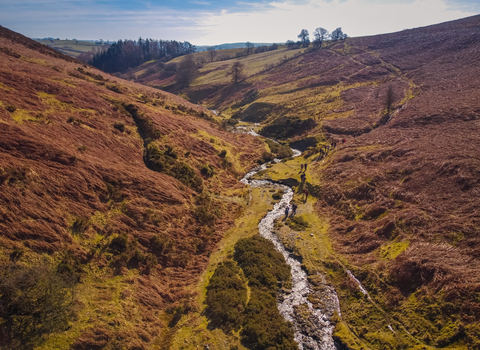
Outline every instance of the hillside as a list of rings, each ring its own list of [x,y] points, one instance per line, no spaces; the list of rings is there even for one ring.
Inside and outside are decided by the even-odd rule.
[[[306,185],[316,198],[311,207],[332,243],[332,251],[316,255],[309,248],[297,246],[310,276],[326,272],[339,294],[343,321],[338,323],[335,334],[339,341],[355,349],[438,348],[477,349],[480,342],[480,312],[478,305],[480,282],[479,266],[480,220],[480,150],[480,15],[461,20],[389,34],[326,43],[321,50],[301,50],[296,54],[285,49],[204,64],[197,79],[188,88],[180,89],[173,84],[174,76],[165,77],[146,74],[139,78],[144,84],[161,87],[221,112],[222,116],[246,122],[257,122],[260,134],[284,140],[306,152],[303,159],[280,163],[261,174],[279,181],[288,181],[302,195],[298,170],[301,160],[309,164]],[[241,61],[245,66],[246,79],[235,85],[226,78],[226,72],[234,61]],[[351,270],[371,294],[365,298],[345,270]],[[326,146],[336,142],[337,147],[325,156]],[[389,89],[392,93],[390,114],[386,102]],[[283,54],[291,55],[282,61]]]
[[[168,347],[170,330],[183,314],[195,309],[196,284],[218,242],[245,206],[245,190],[238,178],[254,165],[265,148],[261,142],[249,135],[233,134],[222,130],[211,111],[170,94],[115,78],[0,26],[0,267],[0,349],[121,349],[156,349]]]

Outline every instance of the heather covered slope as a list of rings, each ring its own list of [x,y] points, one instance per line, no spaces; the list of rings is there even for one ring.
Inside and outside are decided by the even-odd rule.
[[[251,75],[237,85],[208,83],[202,75],[188,89],[180,91],[193,101],[200,100],[224,115],[262,124],[264,134],[289,141],[307,151],[304,160],[309,163],[306,185],[316,197],[315,210],[328,226],[328,232],[333,244],[332,254],[319,265],[318,257],[304,260],[310,274],[328,272],[339,293],[343,319],[348,329],[340,322],[335,334],[351,348],[434,348],[476,349],[480,343],[478,298],[480,290],[479,258],[480,230],[480,85],[480,15],[466,19],[384,35],[349,39],[343,42],[329,43],[321,50],[306,52],[263,72]],[[276,165],[264,174],[277,180],[294,176],[299,181],[297,159]],[[363,296],[343,268],[350,268],[369,291],[371,300]],[[387,115],[385,99],[390,85],[394,93],[392,115]],[[323,158],[321,151],[330,142],[337,142],[337,148]]]
[[[0,348],[25,348],[42,345],[46,349],[136,348],[145,349],[166,345],[167,327],[173,316],[178,317],[196,306],[189,302],[192,287],[205,267],[210,253],[241,208],[242,186],[236,178],[250,168],[262,151],[263,145],[250,135],[231,135],[220,128],[209,111],[173,95],[114,78],[0,26],[0,189],[1,291],[4,302],[1,314]],[[5,299],[10,295],[19,295],[22,284],[11,285],[8,281],[19,279],[27,286],[40,278],[29,292],[42,294],[42,276],[48,276],[61,291],[74,290],[73,306],[68,301],[68,315],[55,325],[40,317],[35,321],[28,312],[20,318],[20,312],[34,296],[23,291],[22,298]],[[75,277],[67,286],[63,280],[66,275]],[[21,328],[31,321],[39,327]],[[50,331],[60,332],[49,337]]]

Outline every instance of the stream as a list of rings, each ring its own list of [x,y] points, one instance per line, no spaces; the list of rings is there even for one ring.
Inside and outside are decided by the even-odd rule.
[[[321,286],[314,289],[307,279],[307,274],[302,268],[301,261],[287,250],[274,232],[274,223],[276,219],[283,217],[285,208],[293,198],[293,191],[290,187],[278,184],[268,180],[250,180],[251,177],[259,171],[266,169],[268,162],[251,170],[241,181],[253,187],[264,187],[273,185],[285,191],[282,198],[274,207],[260,222],[258,226],[260,235],[272,242],[277,250],[283,255],[287,263],[291,267],[292,283],[292,289],[288,291],[283,291],[278,299],[278,308],[282,316],[288,321],[292,322],[294,330],[294,338],[300,350],[334,350],[338,348],[334,342],[332,335],[334,326],[330,321],[334,312],[340,313],[339,301],[334,288],[327,283],[324,276],[320,276],[323,282]],[[315,308],[307,298],[313,292],[322,295],[322,309]],[[294,156],[299,156],[301,152],[292,148]],[[254,133],[252,129],[250,134]]]

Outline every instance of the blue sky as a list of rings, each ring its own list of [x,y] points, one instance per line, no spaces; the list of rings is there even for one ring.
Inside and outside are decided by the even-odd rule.
[[[358,36],[379,34],[428,25],[475,15],[480,13],[480,0],[289,0],[255,1],[193,0],[182,1],[166,0],[134,1],[98,0],[0,0],[0,25],[6,27],[30,37],[55,37],[64,38],[116,40],[121,39],[136,39],[140,36],[161,39],[187,40],[196,45],[210,45],[235,42],[283,42],[290,39],[294,40],[303,27],[311,33],[319,26],[331,31],[340,26],[349,36]]]

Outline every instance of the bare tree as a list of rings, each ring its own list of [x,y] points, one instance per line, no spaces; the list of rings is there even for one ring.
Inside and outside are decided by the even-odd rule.
[[[231,68],[227,71],[226,76],[232,76],[232,82],[235,84],[239,82],[243,77],[243,74],[244,66],[241,62],[237,61],[232,64]]]
[[[329,36],[329,34],[327,30],[323,28],[319,27],[320,28],[316,28],[313,34],[314,34],[314,48],[316,49],[320,49],[322,46],[323,41],[327,39]]]
[[[298,37],[302,43],[303,48],[304,47],[307,47],[310,43],[309,37],[309,33],[308,30],[304,29],[302,29],[300,35],[299,33]]]
[[[390,115],[390,112],[395,99],[395,94],[392,85],[389,85],[387,89],[386,95],[385,98],[385,105],[387,109],[387,115]]]
[[[183,59],[179,64],[177,68],[176,75],[176,81],[179,85],[184,86],[189,86],[195,79],[198,75],[198,70],[191,54],[190,55],[186,55]]]
[[[249,42],[246,42],[246,47],[247,55],[251,55],[249,54],[253,53],[254,46],[255,45]]]
[[[215,47],[208,47],[207,49],[209,57],[210,57],[210,62],[213,62],[215,58],[217,53]]]

